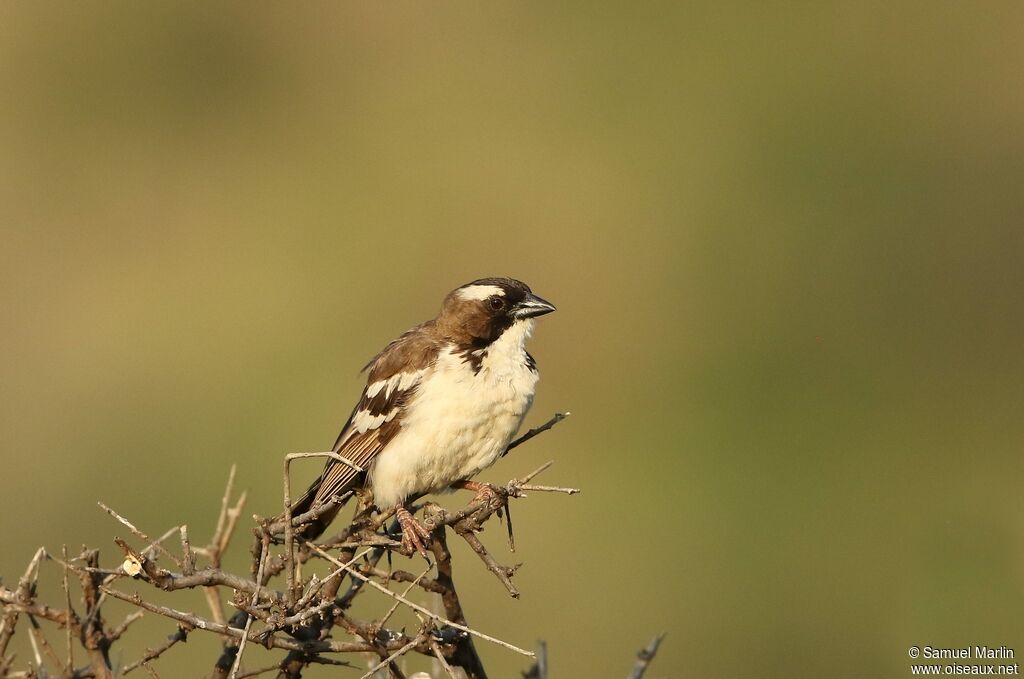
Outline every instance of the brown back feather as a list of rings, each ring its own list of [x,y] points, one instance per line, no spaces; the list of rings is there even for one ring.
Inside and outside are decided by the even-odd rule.
[[[372,397],[367,395],[367,388],[371,385],[403,373],[414,372],[431,366],[438,356],[440,344],[434,331],[436,322],[430,321],[408,331],[387,345],[363,370],[368,370],[368,380],[360,399],[339,435],[332,449],[363,469],[363,474],[342,462],[329,459],[322,474],[293,505],[292,515],[300,514],[336,495],[342,495],[363,483],[377,456],[400,431],[404,409],[416,391],[418,381],[405,390],[381,389]],[[353,422],[357,414],[364,411],[371,416],[386,415],[398,408],[398,413],[391,419],[374,428],[361,432],[354,428]],[[336,514],[335,510],[320,517],[318,521],[303,531],[304,538],[313,539],[320,535]]]

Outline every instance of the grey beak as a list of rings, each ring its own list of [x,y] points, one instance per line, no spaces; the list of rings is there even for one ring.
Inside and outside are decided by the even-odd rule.
[[[528,294],[526,298],[514,307],[512,315],[516,318],[521,319],[537,317],[551,312],[556,310],[555,306],[543,299],[532,294]]]

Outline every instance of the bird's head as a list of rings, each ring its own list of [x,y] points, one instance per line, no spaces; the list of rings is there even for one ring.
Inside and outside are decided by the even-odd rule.
[[[554,305],[535,295],[526,283],[510,278],[483,278],[461,286],[446,296],[438,321],[443,331],[451,337],[477,344],[485,345],[498,339],[504,331],[517,323],[532,323],[531,319],[555,310]]]

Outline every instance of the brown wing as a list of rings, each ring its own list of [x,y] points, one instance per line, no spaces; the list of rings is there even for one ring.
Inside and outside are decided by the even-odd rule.
[[[428,322],[407,332],[392,342],[366,366],[369,371],[368,382],[359,401],[339,435],[332,450],[345,458],[356,467],[333,459],[328,462],[321,476],[295,505],[294,511],[303,511],[336,495],[341,495],[355,487],[372,465],[376,457],[401,430],[404,411],[425,375],[435,361],[439,348],[433,332],[434,322]]]
[[[314,504],[351,490],[362,474],[359,470],[368,471],[376,457],[401,429],[402,412],[418,386],[419,378],[415,378],[414,383],[404,390],[394,389],[388,398],[379,398],[387,389],[386,385],[376,396],[368,396],[367,391],[372,384],[365,389],[359,403],[335,443],[333,450],[356,466],[335,460],[329,461],[319,481],[313,500]]]

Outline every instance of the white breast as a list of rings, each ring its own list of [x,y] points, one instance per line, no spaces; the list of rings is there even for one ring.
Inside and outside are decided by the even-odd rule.
[[[442,351],[433,367],[419,384],[415,395],[403,414],[401,431],[377,457],[370,479],[376,505],[389,508],[416,493],[442,491],[455,481],[471,477],[494,462],[514,436],[532,402],[538,375],[528,367],[524,344],[533,327],[532,319],[516,322],[488,347],[479,371],[475,375],[470,362],[449,350]]]

